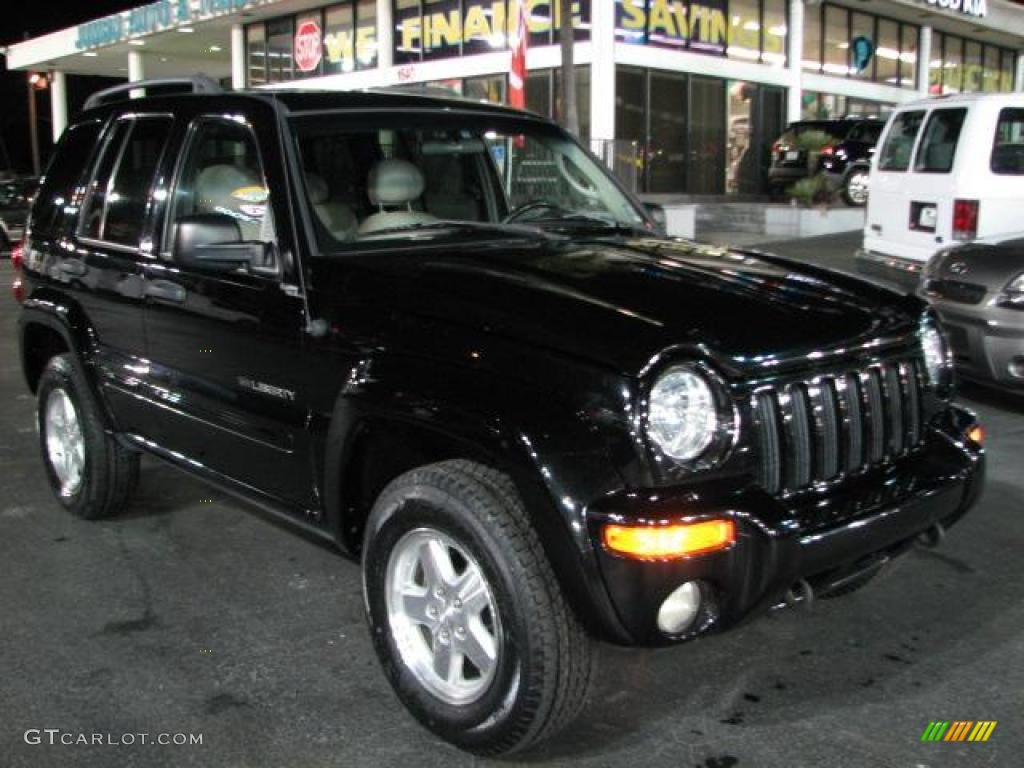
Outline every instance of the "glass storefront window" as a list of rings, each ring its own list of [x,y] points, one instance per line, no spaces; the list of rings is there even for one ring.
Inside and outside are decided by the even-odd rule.
[[[901,46],[899,56],[900,86],[906,88],[917,88],[917,68],[918,44],[920,32],[918,27],[906,24],[901,24]]]
[[[759,0],[729,0],[729,24],[727,53],[728,57],[752,61],[758,61],[760,57],[761,42],[760,5]]]
[[[422,58],[422,47],[423,27],[419,0],[396,0],[393,7],[394,29],[394,52],[393,57],[396,64],[418,61]]]
[[[984,53],[983,74],[983,90],[987,92],[995,92],[999,90],[1000,68],[1000,50],[992,46],[986,46]]]
[[[357,69],[367,69],[376,67],[378,62],[377,8],[375,0],[359,0],[357,7],[356,19],[355,50]]]
[[[849,73],[851,77],[868,80],[875,80],[874,71],[877,58],[877,41],[875,33],[875,17],[862,13],[852,13],[850,17],[850,31],[847,43]],[[866,57],[865,50],[871,51],[870,57]],[[865,64],[864,58],[868,59]]]
[[[324,39],[325,55],[324,74],[334,74],[351,72],[356,69],[355,15],[353,5],[345,4],[328,8],[325,13],[325,34]]]
[[[949,35],[943,35],[942,58],[941,68],[942,72],[942,84],[940,93],[957,93],[962,90],[963,74],[963,42],[961,38]]]
[[[825,74],[845,76],[849,73],[848,62],[849,50],[849,13],[847,9],[836,6],[824,6],[824,56],[822,70]]]
[[[261,85],[267,83],[267,58],[265,28],[262,24],[250,25],[246,30],[247,81],[248,86]]]
[[[822,19],[821,8],[809,7],[805,8],[805,20],[802,63],[803,69],[818,73],[821,69],[822,49]]]
[[[1016,55],[1013,51],[1007,50],[1003,50],[1001,60],[1002,61],[1000,73],[999,90],[1005,92],[1009,92],[1014,89],[1015,79],[1015,75],[1014,71],[1016,59]]]
[[[687,81],[685,75],[650,71],[650,89],[657,97],[651,100],[649,120],[649,133],[646,143],[647,182],[646,189],[652,193],[669,193],[684,190],[686,181]]]
[[[982,90],[983,82],[983,70],[982,47],[980,43],[973,41],[966,41],[964,49],[964,63],[963,67],[964,77],[962,88],[963,92],[977,92]]]
[[[293,43],[294,25],[291,17],[268,22],[266,31],[267,39],[267,82],[280,82],[294,79],[295,73],[293,55]]]
[[[762,50],[761,59],[764,63],[775,66],[785,66],[787,61],[787,43],[788,23],[786,0],[764,0],[762,7]]]
[[[875,52],[876,80],[887,85],[900,85],[900,27],[898,23],[887,19],[878,19],[878,25],[877,46]]]
[[[504,74],[472,78],[468,78],[463,81],[462,88],[462,93],[464,97],[480,101],[498,104],[506,103],[507,85],[507,78]]]

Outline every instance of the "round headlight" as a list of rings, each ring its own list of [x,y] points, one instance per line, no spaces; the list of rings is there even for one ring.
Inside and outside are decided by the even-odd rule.
[[[943,380],[948,360],[946,342],[941,332],[932,321],[926,319],[922,324],[920,333],[925,365],[929,381],[933,386],[941,384]]]
[[[691,368],[681,367],[668,370],[656,382],[650,392],[647,419],[647,431],[650,438],[665,455],[679,461],[688,461],[697,458],[707,449],[714,439],[718,425],[718,417],[714,394],[709,381],[702,375]]]

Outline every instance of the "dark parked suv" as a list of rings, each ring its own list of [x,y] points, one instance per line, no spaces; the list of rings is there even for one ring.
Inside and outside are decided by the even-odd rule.
[[[823,173],[833,186],[838,189],[848,205],[863,206],[867,203],[871,157],[885,123],[884,119],[848,118],[847,119],[802,121],[791,124],[772,147],[769,185],[772,190],[780,192],[797,181],[812,174]],[[823,141],[817,146],[807,146],[806,139],[812,135],[821,137]]]
[[[376,651],[399,698],[426,727],[466,750],[494,754],[519,749],[556,731],[582,707],[591,677],[593,637],[625,644],[666,645],[719,631],[774,607],[852,591],[915,541],[936,542],[976,501],[985,466],[980,429],[970,414],[953,405],[950,354],[933,316],[921,300],[769,255],[709,248],[652,235],[654,224],[587,151],[547,120],[495,106],[401,93],[218,93],[200,80],[204,92],[127,99],[126,88],[100,94],[68,129],[44,178],[19,262],[23,307],[18,328],[25,379],[37,398],[41,453],[49,481],[61,505],[85,519],[111,515],[128,504],[144,452],[216,484],[330,542],[362,563],[366,613]]]

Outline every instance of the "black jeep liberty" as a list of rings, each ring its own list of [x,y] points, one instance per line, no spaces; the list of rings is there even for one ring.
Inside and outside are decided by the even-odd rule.
[[[143,451],[169,462],[329,540],[362,563],[367,618],[384,670],[401,700],[426,727],[465,750],[488,755],[520,749],[564,726],[582,706],[591,676],[593,638],[628,644],[669,644],[722,630],[776,606],[853,591],[916,540],[933,543],[974,504],[985,466],[979,424],[952,403],[951,356],[933,315],[917,298],[769,255],[711,248],[658,236],[647,214],[587,151],[551,122],[502,107],[395,93],[151,93],[129,102],[126,86],[98,94],[64,135],[43,180],[19,258],[20,346],[27,384],[37,396],[41,453],[55,495],[70,512],[89,519],[114,514],[129,502]]]

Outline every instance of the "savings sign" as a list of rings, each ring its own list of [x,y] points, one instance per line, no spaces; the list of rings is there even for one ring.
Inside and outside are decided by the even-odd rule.
[[[297,68],[303,72],[315,71],[321,61],[322,53],[322,32],[318,23],[313,20],[305,20],[298,24],[294,40],[294,60]]]

